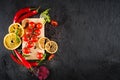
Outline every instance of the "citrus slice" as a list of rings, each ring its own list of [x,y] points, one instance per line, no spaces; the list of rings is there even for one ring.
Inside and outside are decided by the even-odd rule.
[[[10,33],[14,33],[18,35],[20,37],[22,37],[24,33],[24,30],[22,26],[18,23],[14,23],[10,25],[8,29],[9,34]]]
[[[18,36],[14,33],[10,33],[8,34],[4,37],[4,41],[3,41],[5,48],[7,48],[9,50],[13,50],[17,48],[21,45],[21,40],[19,36]]]
[[[45,49],[45,46],[46,42],[51,41],[46,37],[41,37],[38,41],[39,46],[41,49]]]
[[[54,41],[50,41],[46,43],[45,46],[45,50],[49,53],[53,54],[54,53],[58,50],[58,46],[56,42]]]

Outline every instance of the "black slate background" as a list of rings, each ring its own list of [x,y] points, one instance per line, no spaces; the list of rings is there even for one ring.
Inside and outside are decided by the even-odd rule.
[[[12,21],[15,12],[22,8],[30,6],[32,7],[36,7],[41,6],[41,11],[47,9],[47,8],[51,8],[50,15],[59,22],[59,26],[56,28],[54,28],[48,24],[46,26],[46,36],[47,36],[51,39],[56,41],[59,45],[59,49],[56,55],[55,59],[45,64],[50,70],[51,73],[47,80],[120,80],[119,73],[120,75],[120,1],[118,0],[1,0],[0,3],[0,80],[39,80],[34,76],[29,73],[27,69],[13,62],[9,56],[11,52],[11,51],[6,50],[3,45],[3,38],[8,32],[8,28]],[[39,15],[38,15],[34,17],[39,17]],[[50,30],[49,28],[51,28],[51,32]]]

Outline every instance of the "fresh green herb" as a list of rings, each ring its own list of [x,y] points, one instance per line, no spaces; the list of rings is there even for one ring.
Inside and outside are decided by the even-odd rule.
[[[16,34],[16,39],[18,44],[20,41],[20,40]]]
[[[46,56],[46,52],[45,54],[44,52],[42,60],[45,60]]]
[[[21,54],[23,55],[22,56],[27,57],[31,56],[29,55]]]
[[[18,29],[16,29],[15,32],[16,35],[18,35]]]
[[[44,18],[46,24],[47,21],[49,23],[51,20],[49,14],[49,10],[51,9],[47,9],[40,14],[40,18]]]
[[[38,62],[39,66],[42,62],[43,61],[44,61],[46,57],[46,52],[44,55],[43,53],[43,58],[40,60]]]

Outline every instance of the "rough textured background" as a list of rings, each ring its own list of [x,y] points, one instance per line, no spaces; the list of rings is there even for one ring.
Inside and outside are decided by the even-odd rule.
[[[48,9],[46,8],[51,8],[50,15],[51,13],[52,18],[58,20],[60,26],[56,28],[52,28],[50,32],[52,33],[49,33],[49,25],[47,25],[47,30],[46,36],[53,35],[48,38],[55,40],[59,43],[59,50],[56,54],[56,55],[55,59],[47,63],[46,66],[50,69],[51,73],[47,80],[120,80],[119,73],[120,75],[120,1],[118,0],[1,0],[0,3],[0,57],[0,80],[38,80],[35,76],[31,76],[31,74],[23,67],[13,62],[9,57],[10,51],[6,50],[3,45],[3,37],[8,33],[7,31],[8,27],[12,22],[13,17],[16,11],[20,9],[25,7],[30,6],[36,7],[41,6],[41,10]],[[35,16],[39,18],[39,15]]]

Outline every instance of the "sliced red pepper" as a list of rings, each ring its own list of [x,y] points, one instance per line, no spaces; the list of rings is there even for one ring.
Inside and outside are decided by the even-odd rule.
[[[23,8],[16,12],[16,13],[13,19],[13,22],[16,22],[20,16],[31,11],[32,10],[36,9],[35,8],[25,7],[27,8]]]
[[[48,59],[49,60],[51,60],[56,56],[53,54],[49,56]]]
[[[18,64],[23,65],[13,54],[10,54],[11,59]]]
[[[50,22],[52,26],[57,27],[58,26],[58,22],[54,20],[50,20],[52,21]]]
[[[15,53],[18,58],[27,69],[31,69],[32,67],[28,61],[26,60],[25,59],[17,50],[14,50]]]

